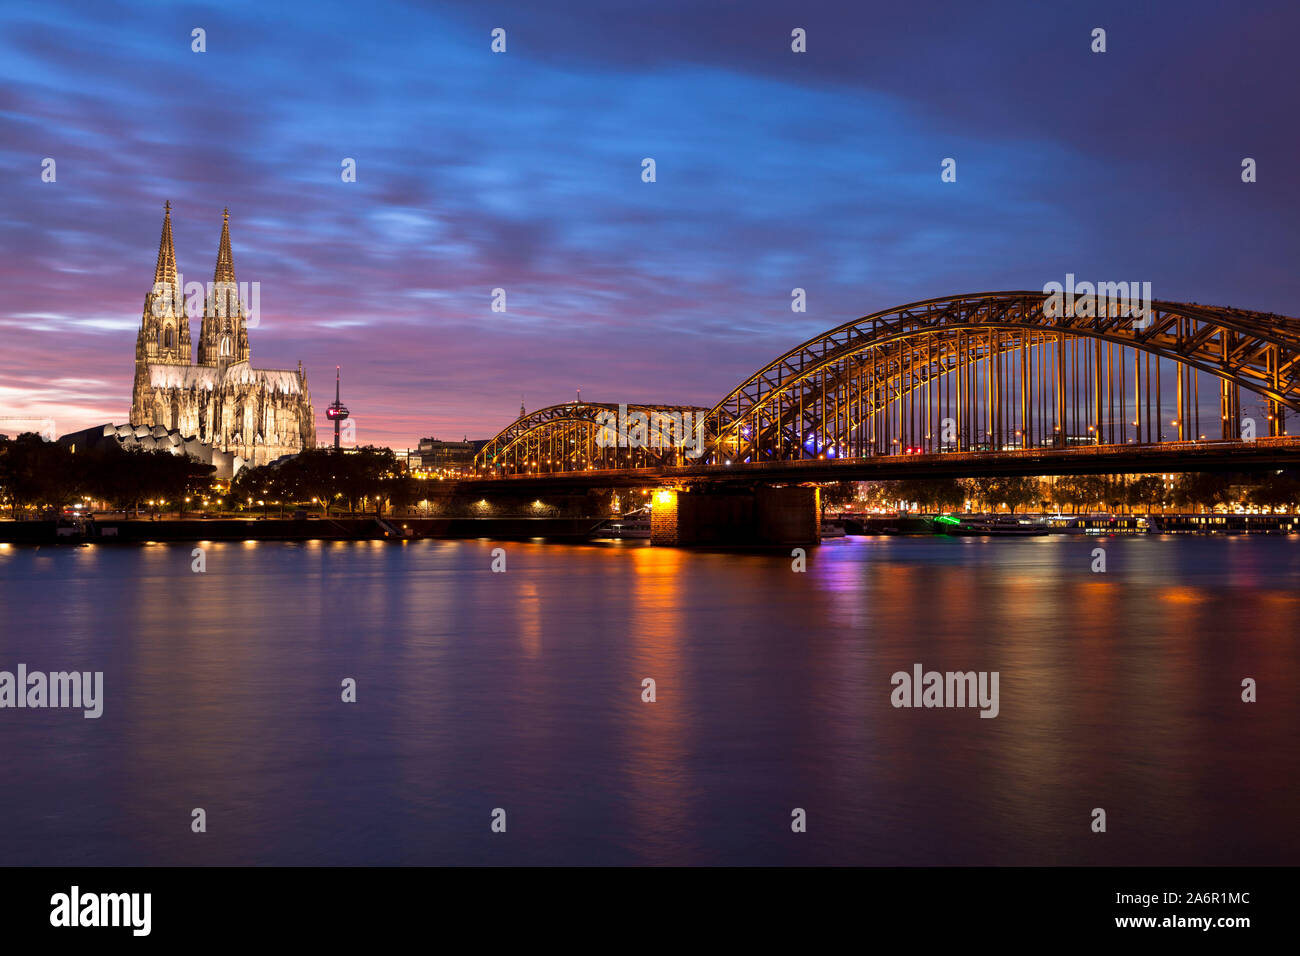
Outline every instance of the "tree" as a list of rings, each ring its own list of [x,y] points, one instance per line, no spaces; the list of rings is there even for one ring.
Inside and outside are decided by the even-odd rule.
[[[60,509],[73,500],[84,483],[81,464],[66,447],[46,441],[36,434],[28,432],[4,443],[3,451],[0,455],[0,481],[10,501],[13,517],[17,517],[20,511],[32,506]]]
[[[382,497],[387,500],[388,506],[394,513],[405,512],[413,503],[419,499],[421,483],[409,475],[404,473],[385,478],[382,483],[381,488]]]
[[[296,490],[290,482],[286,480],[285,467],[268,464],[256,467],[245,467],[237,474],[231,484],[229,495],[239,503],[241,508],[251,508],[256,502],[294,500]]]
[[[1282,510],[1294,512],[1300,500],[1300,479],[1284,472],[1269,476],[1251,491],[1249,498],[1252,505],[1271,509],[1275,511]]]
[[[857,483],[852,481],[839,481],[820,485],[821,518],[825,520],[825,514],[828,507],[839,509],[851,503],[856,499],[858,491]]]
[[[1068,504],[1076,515],[1080,510],[1102,501],[1106,497],[1107,491],[1105,479],[1100,476],[1071,475],[1059,477],[1052,486],[1051,497],[1058,508]]]
[[[1107,504],[1109,512],[1118,513],[1127,500],[1127,477],[1123,475],[1108,475],[1102,476],[1103,484],[1103,501]]]
[[[75,456],[83,462],[85,477],[85,491],[123,510],[137,510],[141,502],[147,500],[175,502],[178,512],[184,512],[184,498],[205,493],[211,484],[214,467],[185,454],[174,454],[166,450],[124,449],[111,447],[99,451],[84,453]]]
[[[969,498],[979,503],[981,511],[986,512],[991,511],[990,505],[1000,501],[999,492],[999,484],[1002,479],[991,477],[979,477],[964,480],[963,484]]]
[[[890,492],[894,500],[916,502],[921,509],[930,511],[953,510],[961,507],[966,499],[966,490],[956,478],[916,478],[899,480],[890,483],[891,487]]]
[[[282,496],[297,502],[308,502],[313,500],[320,504],[326,517],[337,496],[341,496],[341,483],[338,473],[340,461],[345,456],[328,449],[313,449],[305,451],[283,463],[277,469],[277,478]]]
[[[386,503],[403,509],[413,501],[417,489],[401,469],[392,450],[367,446],[345,453],[338,453],[326,448],[309,449],[280,464],[241,471],[232,486],[232,494],[243,501],[273,499],[292,502],[318,501],[327,516],[331,506],[340,501],[354,511],[363,503],[372,503],[376,510],[382,511]]]
[[[1207,509],[1211,510],[1216,506],[1227,502],[1230,495],[1230,477],[1221,474],[1199,473],[1181,474],[1173,487],[1173,502],[1180,507]]]
[[[1017,507],[1038,501],[1041,496],[1041,484],[1037,478],[1029,477],[1002,478],[994,487],[998,497],[1009,506],[1012,513],[1016,512]]]
[[[356,511],[359,503],[370,501],[376,502],[376,511],[381,498],[384,480],[401,473],[395,455],[390,449],[366,446],[341,456],[342,461],[337,469],[340,479],[343,496],[349,503],[350,510]]]
[[[1149,515],[1153,507],[1164,503],[1164,483],[1158,475],[1144,475],[1128,483],[1126,490],[1126,500],[1130,507],[1144,506]]]
[[[1057,477],[1052,481],[1045,484],[1045,491],[1048,502],[1059,512],[1072,503],[1072,489],[1064,477]]]
[[[871,507],[882,507],[897,500],[892,491],[893,483],[886,481],[867,481],[859,483],[859,494]]]
[[[966,492],[960,481],[954,478],[932,479],[931,500],[936,510],[953,511],[963,508],[966,498]]]

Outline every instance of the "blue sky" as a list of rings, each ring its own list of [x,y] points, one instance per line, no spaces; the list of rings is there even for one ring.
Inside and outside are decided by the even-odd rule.
[[[906,301],[961,292],[1039,287],[1065,278],[1151,281],[1155,298],[1225,304],[1297,315],[1299,95],[1290,43],[1300,26],[1296,4],[1146,3],[588,3],[109,3],[6,4],[0,42],[0,415],[53,414],[61,431],[127,418],[135,334],[155,258],[164,200],[171,199],[179,265],[188,279],[211,279],[223,208],[229,205],[237,277],[261,283],[261,323],[250,335],[255,366],[307,368],[321,427],[334,365],[341,364],[359,441],[407,447],[422,435],[488,437],[515,416],[522,395],[530,408],[570,398],[710,404],[772,357],[835,324]],[[790,289],[807,289],[808,313],[790,312]],[[1258,161],[1258,183],[1241,183],[1241,159]],[[1107,29],[1107,53],[1090,52],[1092,28]],[[792,28],[807,30],[808,53],[790,51]],[[506,29],[507,53],[490,52],[492,28]],[[957,159],[957,182],[940,182],[943,158]],[[657,183],[641,182],[642,158],[656,159]],[[489,311],[495,287],[507,290],[507,313]],[[42,158],[57,160],[57,182],[41,182]],[[341,182],[342,158],[357,160],[357,182]],[[192,28],[206,29],[206,53],[191,52]]]

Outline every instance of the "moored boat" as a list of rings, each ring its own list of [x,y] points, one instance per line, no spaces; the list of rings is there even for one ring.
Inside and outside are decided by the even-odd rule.
[[[618,519],[612,519],[594,533],[592,537],[601,538],[630,539],[648,539],[651,535],[651,523],[649,515],[642,512],[638,512]]]
[[[1038,520],[1005,516],[980,516],[956,518],[952,516],[941,516],[935,520],[934,533],[962,536],[981,536],[1016,537],[1039,536],[1050,534],[1050,529]]]

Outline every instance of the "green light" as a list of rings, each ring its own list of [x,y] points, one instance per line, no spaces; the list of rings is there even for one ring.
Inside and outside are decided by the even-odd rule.
[[[941,515],[934,519],[937,523],[941,523],[947,525],[960,526],[961,522],[959,519],[949,515]]]

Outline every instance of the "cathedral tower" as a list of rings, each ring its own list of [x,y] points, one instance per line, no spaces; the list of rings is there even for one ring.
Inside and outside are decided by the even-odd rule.
[[[135,378],[130,419],[131,426],[152,430],[162,428],[199,441],[233,457],[233,471],[245,465],[258,466],[315,446],[314,414],[304,369],[252,369],[249,364],[248,319],[235,277],[227,211],[224,218],[214,279],[207,295],[200,333],[198,362],[193,364],[190,333],[180,286],[183,281],[176,267],[168,202],[156,266],[154,287],[147,297],[136,348]]]
[[[137,337],[136,356],[137,367],[145,364],[192,365],[192,343],[176,261],[168,200],[165,206],[165,213],[156,265],[154,284],[145,299],[140,329]]]
[[[198,365],[212,367],[250,361],[250,351],[245,321],[244,304],[240,298],[233,262],[229,229],[228,207],[223,214],[223,223],[213,281],[205,305],[198,350]]]

